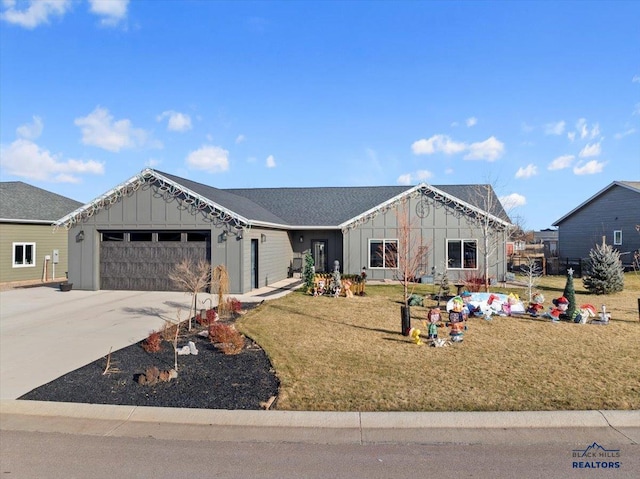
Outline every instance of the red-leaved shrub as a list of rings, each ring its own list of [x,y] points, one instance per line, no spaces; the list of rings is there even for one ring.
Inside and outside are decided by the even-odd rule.
[[[227,309],[232,312],[237,314],[238,313],[242,310],[242,305],[240,301],[237,299],[232,297],[227,299],[227,303],[228,305]]]
[[[156,331],[152,331],[148,336],[142,343],[142,347],[147,353],[157,352],[161,350],[162,338],[160,333]]]
[[[240,353],[244,346],[244,338],[235,328],[229,325],[221,323],[214,323],[208,327],[209,334],[209,338],[211,342],[221,349],[224,354],[236,354]]]

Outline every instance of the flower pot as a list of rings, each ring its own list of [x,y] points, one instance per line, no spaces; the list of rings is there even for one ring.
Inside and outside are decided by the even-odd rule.
[[[66,292],[71,291],[73,284],[74,283],[62,282],[64,283],[60,283],[59,286],[61,292]]]

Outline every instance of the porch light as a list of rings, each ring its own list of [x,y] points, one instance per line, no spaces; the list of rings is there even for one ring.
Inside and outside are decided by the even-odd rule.
[[[261,234],[261,243],[267,242],[266,241],[266,236],[265,234]]]
[[[304,236],[302,235],[300,235],[299,240],[300,243],[303,243],[304,241]]]

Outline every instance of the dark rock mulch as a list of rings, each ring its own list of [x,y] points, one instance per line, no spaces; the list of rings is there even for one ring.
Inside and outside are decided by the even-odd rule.
[[[189,408],[262,410],[265,403],[278,394],[279,382],[265,352],[253,341],[246,339],[244,349],[237,355],[225,355],[205,338],[190,333],[179,340],[179,346],[186,345],[189,339],[196,344],[199,354],[178,356],[178,377],[167,382],[159,382],[152,386],[138,384],[138,376],[146,372],[147,368],[155,366],[161,371],[173,369],[174,363],[174,352],[171,343],[163,341],[161,352],[147,353],[139,343],[111,353],[111,372],[103,375],[107,358],[102,358],[35,389],[18,399],[63,402]]]

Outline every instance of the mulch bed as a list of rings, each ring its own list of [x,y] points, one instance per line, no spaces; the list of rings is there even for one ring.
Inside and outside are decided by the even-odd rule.
[[[162,371],[174,368],[174,351],[171,343],[164,341],[160,352],[148,353],[142,347],[141,342],[111,353],[111,372],[103,374],[106,364],[106,357],[89,364],[29,392],[18,399],[62,402],[190,408],[254,410],[264,409],[267,402],[278,394],[279,382],[265,352],[252,340],[246,339],[244,348],[239,354],[225,355],[206,338],[196,335],[203,328],[197,327],[190,333],[182,333],[179,342],[179,348],[193,340],[198,350],[198,355],[178,355],[178,377],[167,382],[159,382],[153,385],[138,384],[138,377],[154,366]]]

